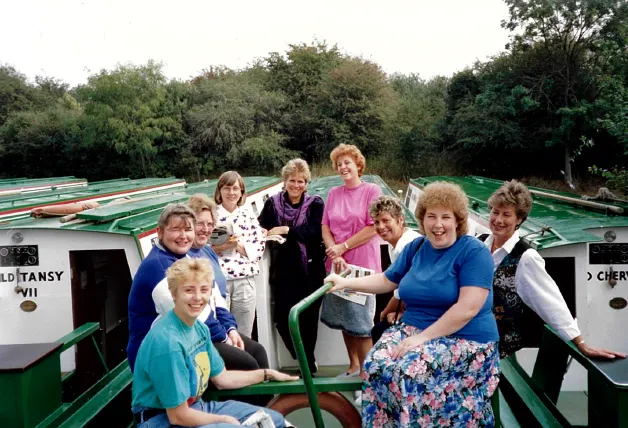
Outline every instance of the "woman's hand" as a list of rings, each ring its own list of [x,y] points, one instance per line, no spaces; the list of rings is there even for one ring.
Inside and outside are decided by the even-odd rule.
[[[341,257],[347,250],[347,248],[343,245],[345,244],[336,244],[326,249],[326,255],[331,258]]]
[[[405,309],[405,305],[400,300],[393,296],[390,300],[386,307],[384,308],[380,314],[380,321],[383,321],[385,319],[389,319],[388,314],[393,313],[394,314],[397,310],[398,307],[400,315],[402,314],[404,309]]]
[[[228,334],[228,338],[231,342],[230,344],[242,350],[244,350],[245,349],[243,340],[242,339],[238,332],[234,329],[231,329]]]
[[[268,235],[287,235],[289,231],[289,227],[287,226],[278,226],[273,228],[268,231]]]
[[[334,273],[333,273],[329,275],[324,279],[324,283],[331,282],[335,285],[327,292],[330,293],[341,290],[347,287],[348,280]]]
[[[392,354],[392,359],[397,359],[405,355],[408,351],[412,350],[426,342],[426,341],[421,334],[417,334],[419,335],[412,336],[405,339],[395,348]]]
[[[212,245],[212,249],[216,252],[218,253],[235,248],[237,248],[239,236],[235,236],[230,237],[225,243],[218,245]]]
[[[622,358],[626,358],[626,354],[609,350],[602,348],[596,348],[589,346],[584,342],[580,342],[577,346],[578,350],[588,358],[597,359],[603,358],[606,359]]]
[[[268,376],[271,380],[284,382],[285,381],[292,381],[299,380],[298,376],[289,375],[272,369],[265,369]]]
[[[240,242],[237,242],[236,247],[236,251],[245,257],[248,257],[246,250],[244,246],[245,245]]]
[[[346,270],[348,266],[344,258],[339,256],[340,257],[337,257],[332,260],[332,264],[333,272],[337,273],[341,273]]]
[[[398,315],[396,319],[395,318],[396,313],[394,312],[389,312],[387,315],[386,313],[386,318],[389,324],[393,324],[400,319],[403,314],[403,311],[399,311]]]
[[[231,416],[227,415],[215,415],[218,416],[223,419],[219,422],[217,423],[221,423],[233,425],[241,425],[239,421],[235,418]]]

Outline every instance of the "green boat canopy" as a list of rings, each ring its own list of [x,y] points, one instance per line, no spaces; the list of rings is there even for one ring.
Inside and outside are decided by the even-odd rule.
[[[538,249],[542,249],[574,244],[600,241],[602,239],[588,231],[598,228],[615,228],[628,226],[628,205],[620,203],[598,203],[598,207],[580,205],[577,195],[528,186],[533,195],[533,206],[530,216],[522,225],[520,231],[521,235],[529,244]],[[434,176],[411,179],[410,184],[420,188],[436,181],[444,181],[453,182],[461,186],[469,198],[469,209],[471,213],[488,223],[489,213],[487,202],[490,196],[505,182],[477,176],[456,177]]]

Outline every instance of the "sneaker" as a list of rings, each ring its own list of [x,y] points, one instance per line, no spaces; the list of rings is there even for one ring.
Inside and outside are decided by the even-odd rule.
[[[344,372],[336,376],[336,378],[348,378],[359,377],[360,375],[360,371],[358,370],[354,372]]]
[[[361,408],[362,406],[362,395],[361,391],[356,391],[354,396],[356,397],[355,402],[355,406]]]

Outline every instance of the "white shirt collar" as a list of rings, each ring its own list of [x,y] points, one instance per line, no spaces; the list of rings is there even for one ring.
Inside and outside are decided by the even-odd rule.
[[[515,230],[513,234],[500,249],[501,249],[505,250],[508,254],[512,251],[514,247],[520,239],[519,230]],[[492,247],[493,241],[493,235],[491,234],[487,239],[485,242],[487,247],[489,248],[489,251]]]

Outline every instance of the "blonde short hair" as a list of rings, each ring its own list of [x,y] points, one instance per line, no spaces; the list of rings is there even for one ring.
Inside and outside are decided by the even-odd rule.
[[[189,281],[195,280],[199,281],[206,280],[210,286],[213,284],[214,276],[212,268],[209,260],[204,258],[186,258],[188,257],[177,260],[166,270],[166,275],[169,291],[173,294],[175,294],[179,286]]]
[[[401,218],[404,220],[402,225],[405,225],[405,219],[403,213],[403,207],[400,202],[397,198],[385,195],[382,195],[375,200],[369,207],[369,215],[373,220],[380,215],[385,212],[389,213],[391,217],[397,220]]]
[[[425,235],[424,224],[424,216],[429,208],[441,207],[452,211],[457,222],[456,232],[458,237],[465,235],[468,231],[468,198],[460,186],[456,184],[448,182],[437,181],[430,184],[425,187],[422,194],[419,197],[415,213],[420,226],[420,233]]]
[[[298,174],[302,175],[307,184],[311,181],[311,173],[308,165],[305,160],[299,158],[295,158],[287,162],[287,164],[282,168],[281,175],[284,182],[293,174]]]
[[[528,188],[522,183],[515,180],[505,181],[503,185],[493,193],[487,202],[490,211],[494,207],[501,207],[514,206],[518,218],[523,220],[522,222],[526,220],[532,208],[532,196]]]
[[[209,211],[215,223],[217,205],[210,197],[203,193],[199,193],[190,197],[187,203],[188,207],[196,213],[194,214],[199,214],[203,211]]]
[[[173,203],[167,205],[162,212],[158,220],[158,227],[163,230],[166,229],[171,219],[175,217],[179,218],[182,222],[186,222],[189,218],[194,226],[196,223],[196,216],[194,212],[187,206],[183,204],[177,203]]]
[[[359,149],[354,145],[346,144],[342,143],[332,150],[330,156],[333,166],[334,170],[336,170],[336,163],[338,158],[342,156],[350,156],[354,161],[357,167],[358,171],[358,175],[361,177],[363,174],[366,166],[366,162],[365,158]]]
[[[240,174],[235,171],[227,171],[220,176],[217,183],[214,195],[214,199],[217,204],[222,204],[223,201],[221,196],[220,191],[224,186],[231,186],[237,181],[241,189],[242,194],[236,205],[241,206],[246,202],[246,191],[245,187],[244,182]]]

